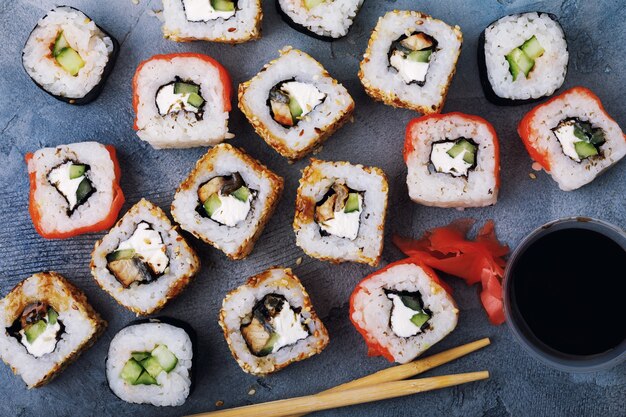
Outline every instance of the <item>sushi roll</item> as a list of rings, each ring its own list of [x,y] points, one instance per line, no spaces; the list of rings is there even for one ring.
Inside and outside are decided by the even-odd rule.
[[[140,321],[122,329],[111,340],[106,361],[106,377],[110,388],[115,395],[125,402],[158,406],[179,406],[184,404],[193,387],[192,372],[193,368],[195,332],[185,323],[167,318],[159,318]]]
[[[272,268],[251,278],[243,285],[227,294],[224,300],[219,315],[219,322],[233,357],[244,371],[256,375],[263,376],[277,371],[294,362],[303,360],[321,352],[327,345],[329,341],[327,330],[315,313],[308,294],[298,278],[287,268]]]
[[[175,195],[171,210],[173,216],[183,229],[225,253],[230,259],[243,259],[251,252],[256,241],[275,210],[283,190],[283,179],[241,150],[226,144],[221,144],[208,151],[198,162],[190,174],[180,185]]]
[[[335,0],[331,1],[323,0],[276,0],[276,6],[279,13],[284,20],[293,28],[300,32],[321,40],[330,41],[343,37],[347,34],[362,5],[365,0]]]
[[[575,87],[534,108],[524,116],[518,126],[518,132],[530,156],[548,172],[562,190],[569,191],[577,189],[591,182],[600,174],[615,164],[626,155],[626,137],[617,123],[611,118],[603,107],[599,98],[589,89],[582,87]]]
[[[455,301],[442,285],[433,270],[415,260],[408,259],[393,263],[363,279],[356,287],[350,299],[350,319],[367,344],[369,356],[383,356],[391,362],[406,363],[414,359],[455,329],[459,313]]]
[[[133,78],[133,105],[135,113],[134,127],[140,139],[146,141],[156,149],[167,148],[186,148],[200,146],[211,146],[233,137],[228,131],[228,121],[230,109],[231,79],[225,68],[211,57],[194,53],[174,53],[176,54],[155,55],[139,65]]]
[[[179,42],[186,41],[202,40],[235,44],[257,39],[261,37],[261,22],[263,14],[260,0],[163,0],[163,33],[166,38]]]
[[[62,239],[85,233],[101,231],[113,225],[125,200],[119,184],[121,174],[114,147],[94,142],[83,142],[59,146],[55,148],[44,148],[26,155],[30,184],[30,197],[29,210],[35,229],[42,237],[50,239]]]
[[[412,109],[424,114],[440,112],[444,104],[448,89],[455,71],[462,44],[462,34],[458,26],[450,26],[421,12],[411,11],[391,11],[380,18],[370,38],[367,49],[360,64],[359,77],[367,93],[373,98],[391,106]]]
[[[296,210],[293,225],[296,236],[296,244],[312,257],[337,263],[348,261],[364,263],[374,266],[378,265],[383,247],[384,230],[388,195],[388,184],[384,172],[378,168],[351,164],[347,162],[330,162],[312,159],[311,164],[304,169],[298,190],[295,204]]]
[[[291,160],[299,159],[320,145],[331,135],[350,119],[354,108],[354,101],[345,88],[328,74],[321,64],[304,52],[287,47],[280,51],[281,56],[268,64],[252,79],[239,85],[239,107],[260,136],[281,155]]]
[[[0,322],[4,330],[0,334],[0,356],[16,375],[20,375],[29,388],[41,387],[49,382],[79,356],[84,351],[88,349],[104,331],[107,324],[91,306],[83,292],[60,275],[54,272],[41,272],[33,275],[20,283],[4,298],[0,302]]]
[[[60,6],[53,9],[38,22],[26,41],[22,54],[22,63],[26,72],[36,85],[55,98],[68,103],[80,105],[89,103],[97,98],[114,66],[119,50],[119,43],[80,10],[66,6]]]
[[[92,274],[101,288],[110,294],[118,303],[139,315],[151,314],[163,308],[168,301],[174,298],[184,290],[200,269],[200,262],[194,251],[187,243],[179,231],[170,221],[162,210],[143,198],[130,209],[108,233],[95,244],[90,265]]]
[[[409,196],[413,201],[427,206],[464,208],[489,206],[496,203],[499,189],[500,176],[499,145],[496,133],[492,125],[481,117],[458,113],[428,115],[413,120],[407,125],[404,149],[404,159],[408,169],[407,180]]]
[[[513,105],[531,102],[550,95],[562,85],[566,77],[569,56],[564,32],[554,15],[540,12],[529,12],[506,16],[492,23],[484,30],[479,39],[478,58],[482,86],[488,100],[499,105]]]

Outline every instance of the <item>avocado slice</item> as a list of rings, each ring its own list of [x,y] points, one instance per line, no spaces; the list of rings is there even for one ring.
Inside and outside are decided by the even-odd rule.
[[[68,46],[59,52],[55,57],[56,60],[61,67],[73,76],[76,76],[85,63],[78,53],[78,52]]]
[[[280,337],[279,333],[273,332],[263,348],[259,352],[257,356],[265,356],[271,353],[272,353],[274,346],[279,339]]]
[[[591,156],[598,155],[598,151],[594,145],[589,142],[583,141],[578,142],[574,143],[575,151],[582,160]]]
[[[523,43],[520,48],[532,61],[540,57],[546,51],[541,45],[535,35]]]
[[[412,52],[408,54],[407,59],[411,61],[426,63],[430,62],[431,53],[432,55],[432,50],[428,49],[417,51],[412,51]]]
[[[175,82],[174,87],[174,94],[189,94],[193,93],[198,94],[199,92],[199,86],[191,83],[179,82]]]
[[[221,201],[219,196],[217,193],[213,193],[203,204],[203,206],[208,216],[211,217],[214,213],[221,205]]]
[[[302,115],[303,111],[301,107],[298,102],[294,98],[290,97],[289,104],[289,109],[291,114],[294,121],[300,117]]]
[[[132,358],[139,362],[140,362],[147,358],[151,356],[149,352],[135,352],[131,353]]]
[[[204,102],[204,100],[199,94],[195,93],[191,93],[187,98],[187,103],[193,106],[193,107],[200,108],[200,107]]]
[[[139,376],[133,385],[143,384],[144,385],[156,385],[157,381],[149,374],[144,370]]]
[[[239,200],[243,202],[247,201],[251,193],[249,189],[245,186],[242,186],[233,192],[232,195]]]
[[[411,322],[418,327],[420,327],[426,323],[430,318],[430,316],[426,313],[422,311],[421,311],[410,318]]]
[[[135,385],[139,377],[143,371],[143,369],[139,363],[135,359],[131,358],[126,363],[122,369],[120,373],[120,377],[125,381],[130,384]]]
[[[79,178],[85,174],[86,170],[86,165],[80,164],[71,164],[69,170],[69,175],[70,179],[74,179]]]
[[[169,372],[174,369],[178,361],[177,357],[164,345],[160,344],[151,352],[152,358],[156,359],[161,368],[167,372]]]
[[[53,325],[57,323],[58,318],[58,314],[53,308],[48,308],[47,317],[47,319],[48,323]]]
[[[107,255],[107,262],[111,262],[119,260],[129,259],[133,258],[135,254],[135,250],[133,249],[122,249],[113,252]]]
[[[354,212],[359,210],[359,194],[355,192],[348,194],[348,198],[345,205],[344,210],[345,213],[349,213]]]
[[[235,9],[235,5],[233,1],[225,0],[211,0],[211,5],[215,11],[234,11]]]
[[[145,359],[141,361],[141,365],[146,371],[149,375],[156,379],[159,374],[163,371],[163,367],[160,364],[157,358],[153,356],[150,356]]]
[[[514,48],[510,53],[505,56],[509,64],[511,73],[514,81],[518,78],[519,74],[523,72],[526,77],[534,66],[534,60],[529,57],[519,48]]]
[[[38,337],[46,330],[47,324],[44,320],[40,320],[30,325],[24,329],[24,333],[28,342],[28,343],[32,344],[36,339]]]

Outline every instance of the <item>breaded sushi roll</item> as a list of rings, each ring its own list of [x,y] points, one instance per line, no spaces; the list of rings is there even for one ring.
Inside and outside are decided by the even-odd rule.
[[[167,148],[185,148],[201,146],[211,146],[233,137],[228,131],[228,121],[230,109],[231,81],[228,73],[224,67],[212,58],[206,55],[194,53],[175,53],[154,56],[139,65],[133,78],[133,105],[135,113],[134,127],[139,138],[147,142],[156,149]]]
[[[424,114],[440,112],[443,107],[450,83],[454,74],[462,43],[462,34],[458,26],[453,27],[440,20],[435,19],[423,13],[414,11],[390,11],[380,18],[370,38],[367,49],[360,64],[359,77],[367,93],[373,98],[391,106],[412,109]]]
[[[484,30],[479,39],[478,60],[482,85],[487,99],[496,104],[505,105],[523,104],[550,95],[562,85],[566,77],[569,56],[564,32],[554,15],[540,12],[529,12],[506,16],[492,23]]]
[[[165,37],[171,40],[182,42],[187,41],[202,40],[234,44],[257,39],[261,37],[261,23],[263,14],[260,0],[163,0],[163,32]]]
[[[350,119],[354,108],[354,101],[345,88],[328,74],[321,64],[304,52],[287,47],[280,51],[281,56],[268,64],[253,78],[238,87],[239,107],[260,136],[273,148],[284,157],[293,160],[299,159],[320,145],[331,135]]]
[[[300,32],[321,40],[331,41],[346,36],[364,1],[365,0],[335,0],[331,1],[323,0],[276,0],[276,6],[279,13],[283,19],[293,28]]]
[[[119,184],[121,173],[114,147],[94,142],[83,142],[41,149],[33,153],[26,154],[25,158],[27,163],[30,183],[30,195],[29,210],[35,229],[42,237],[50,239],[62,239],[85,233],[101,231],[113,225],[125,200]]]
[[[21,282],[4,298],[0,302],[0,322],[4,330],[0,334],[0,355],[5,363],[10,366],[16,375],[20,375],[29,388],[40,387],[48,383],[84,351],[89,348],[104,331],[107,324],[89,304],[84,293],[59,274],[52,272],[42,272],[34,275]]]
[[[122,329],[111,340],[106,361],[106,377],[110,388],[115,395],[126,402],[159,406],[180,406],[185,402],[193,387],[193,366],[195,333],[186,323],[167,318],[160,318],[140,321]]]
[[[407,182],[409,196],[413,201],[427,206],[464,208],[489,206],[495,204],[497,200],[500,179],[499,144],[496,133],[492,125],[481,117],[458,113],[428,115],[413,120],[407,125],[404,149],[404,159],[408,169]]]
[[[177,227],[172,225],[163,210],[143,198],[130,209],[108,233],[95,244],[91,259],[91,272],[100,287],[110,294],[119,304],[139,315],[146,315],[154,313],[162,308],[185,289],[200,268],[200,262],[194,251],[187,243],[180,233]]]
[[[175,195],[171,208],[172,215],[182,228],[207,243],[222,251],[231,259],[243,259],[251,252],[256,241],[275,210],[283,190],[283,179],[241,150],[225,143],[211,149],[197,162],[195,167],[186,179],[180,185]]]
[[[296,210],[293,226],[296,237],[296,243],[308,255],[319,259],[337,263],[348,261],[364,263],[374,266],[378,265],[383,247],[384,231],[388,194],[388,184],[384,172],[378,168],[351,164],[347,162],[330,162],[312,159],[310,165],[304,169],[298,190],[295,204]]]
[[[457,326],[458,312],[455,301],[442,285],[433,270],[411,259],[393,263],[363,279],[356,287],[350,299],[350,319],[365,341],[368,346],[368,355],[373,356],[383,356],[391,362],[406,363],[411,361],[442,339]]]
[[[329,341],[327,330],[315,313],[308,294],[297,277],[287,268],[272,268],[251,278],[243,285],[227,294],[220,309],[219,322],[232,354],[242,369],[251,374],[263,376],[277,371],[294,362],[303,360],[321,352],[327,345]]]
[[[22,53],[22,63],[25,70],[36,85],[55,98],[68,103],[79,105],[89,103],[97,98],[114,66],[119,50],[119,43],[80,10],[67,6],[59,6],[50,11],[39,21],[27,40]]]
[[[567,191],[575,190],[591,182],[600,174],[615,164],[626,155],[626,137],[617,123],[607,113],[598,97],[589,89],[582,87],[575,87],[534,108],[524,116],[518,126],[518,132],[530,156],[548,172],[557,183],[560,189]]]

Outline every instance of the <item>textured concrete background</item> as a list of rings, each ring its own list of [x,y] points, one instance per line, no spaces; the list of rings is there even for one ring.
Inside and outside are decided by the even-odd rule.
[[[335,266],[308,258],[295,245],[291,225],[297,181],[306,159],[291,166],[259,139],[238,109],[231,113],[230,129],[237,135],[233,142],[286,178],[285,192],[278,209],[247,261],[229,262],[222,253],[192,239],[203,261],[203,270],[189,289],[165,308],[163,313],[189,322],[199,334],[196,389],[183,407],[162,409],[124,403],[108,390],[104,374],[104,360],[111,337],[134,317],[97,286],[88,271],[89,254],[99,233],[61,241],[47,241],[36,235],[27,212],[28,186],[23,154],[41,147],[91,139],[116,145],[123,169],[122,187],[128,199],[124,210],[144,196],[167,210],[176,187],[206,149],[156,151],[138,139],[132,129],[131,78],[138,63],[156,53],[193,51],[211,54],[229,69],[235,86],[253,75],[287,43],[310,53],[347,87],[357,103],[354,123],[344,127],[329,140],[317,157],[380,166],[390,178],[390,202],[383,265],[401,258],[389,239],[394,232],[418,236],[426,229],[465,216],[496,219],[498,235],[513,248],[526,233],[548,220],[570,215],[592,216],[626,227],[626,162],[622,161],[595,182],[575,192],[562,192],[544,172],[531,179],[531,162],[514,130],[518,121],[532,106],[501,108],[487,103],[480,88],[475,56],[479,32],[493,20],[510,13],[539,9],[558,15],[568,38],[571,59],[565,86],[585,85],[595,91],[619,124],[626,127],[626,110],[624,106],[626,6],[623,1],[563,1],[529,2],[509,0],[459,1],[367,1],[347,37],[330,45],[295,32],[278,18],[272,1],[264,1],[263,39],[236,47],[207,43],[179,44],[162,39],[159,20],[150,11],[161,9],[160,1],[67,1],[87,13],[119,40],[122,46],[118,62],[99,100],[85,107],[73,107],[50,98],[33,85],[21,67],[20,50],[34,24],[57,2],[48,0],[2,0],[0,7],[0,110],[0,291],[4,295],[21,280],[40,270],[57,270],[85,290],[91,303],[109,322],[109,329],[97,343],[47,387],[29,391],[7,366],[0,366],[0,416],[60,415],[172,416],[215,409],[219,399],[228,407],[313,393],[389,366],[383,358],[367,358],[365,345],[348,320],[348,297],[357,282],[375,269],[354,264]],[[409,202],[405,182],[406,170],[400,155],[405,124],[416,114],[372,102],[365,94],[357,78],[358,63],[377,18],[391,9],[418,9],[461,27],[465,40],[445,110],[480,114],[495,125],[501,142],[502,186],[500,198],[495,207],[460,211],[423,207]],[[457,330],[430,351],[434,353],[484,336],[492,337],[493,345],[464,359],[432,371],[428,375],[488,369],[493,374],[490,380],[422,395],[318,413],[322,416],[622,416],[626,415],[626,364],[605,372],[573,376],[546,368],[528,356],[515,342],[506,326],[491,327],[479,303],[476,290],[450,278],[461,312]],[[331,344],[322,354],[263,379],[244,374],[231,357],[216,320],[223,295],[251,275],[273,265],[292,266],[311,295],[314,305],[330,332]]]

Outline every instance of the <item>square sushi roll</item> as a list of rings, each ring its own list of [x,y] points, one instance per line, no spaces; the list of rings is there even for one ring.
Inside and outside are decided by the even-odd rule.
[[[548,172],[562,190],[569,191],[577,189],[591,182],[599,175],[622,159],[626,154],[626,137],[620,127],[605,110],[599,98],[589,89],[582,87],[575,87],[539,105],[526,114],[519,124],[518,131],[530,156]]]
[[[318,39],[329,41],[343,37],[347,34],[362,5],[365,0],[335,0],[331,1],[321,0],[276,0],[277,9],[285,21],[293,28],[301,32]]]
[[[388,194],[388,185],[385,173],[378,168],[351,164],[347,162],[332,162],[312,159],[311,164],[304,169],[296,197],[296,210],[293,225],[296,236],[296,243],[309,256],[337,263],[347,261],[364,263],[374,266],[378,265],[383,247],[384,231]]]
[[[391,106],[412,109],[424,114],[441,112],[455,70],[462,43],[462,34],[458,26],[453,27],[424,13],[413,11],[396,11],[386,13],[380,18],[370,38],[367,49],[360,64],[359,77],[367,93],[373,98]]]
[[[0,354],[4,362],[9,365],[16,375],[20,375],[29,388],[40,387],[48,383],[84,351],[89,348],[104,331],[107,324],[89,304],[84,293],[59,274],[52,272],[41,272],[33,275],[20,283],[4,298],[0,302],[0,322],[5,331],[0,332]]]
[[[456,112],[445,114],[433,114],[414,119],[407,125],[404,149],[404,159],[408,169],[407,182],[409,196],[413,201],[427,206],[460,208],[489,206],[496,203],[498,194],[500,181],[499,144],[495,130],[490,123],[480,117]]]
[[[354,101],[345,88],[328,74],[321,64],[304,52],[287,47],[280,51],[281,56],[268,64],[255,77],[239,86],[239,107],[260,136],[281,155],[291,160],[299,159],[320,145],[331,135],[350,119],[354,108]]]
[[[219,322],[233,357],[245,372],[262,376],[275,372],[294,362],[303,360],[321,352],[329,342],[328,332],[314,310],[309,296],[299,280],[289,268],[272,268],[251,278],[243,285],[227,294],[224,300],[219,315]]]
[[[194,251],[181,235],[177,227],[173,226],[163,210],[143,198],[130,209],[106,235],[95,244],[90,265],[92,274],[101,288],[107,292],[121,305],[139,315],[151,314],[163,308],[167,302],[181,293],[200,269],[200,262]]]
[[[195,167],[186,179],[180,185],[175,195],[171,210],[173,216],[183,229],[225,253],[231,259],[243,259],[252,251],[253,247],[276,208],[283,190],[283,179],[241,150],[225,143],[211,149],[197,162]]]
[[[263,14],[260,0],[163,0],[163,32],[165,37],[171,40],[182,42],[187,41],[201,40],[235,44],[257,39],[261,37],[261,23]]]
[[[101,231],[113,225],[125,200],[119,184],[121,172],[114,147],[94,142],[83,142],[58,146],[54,148],[45,148],[26,154],[30,185],[30,193],[29,210],[34,227],[42,237],[50,239],[66,238],[85,233]]]
[[[40,19],[26,41],[22,54],[22,65],[33,82],[46,92],[59,100],[78,105],[89,103],[97,98],[114,66],[119,50],[118,42],[81,11],[70,6],[60,6],[53,9]]]

